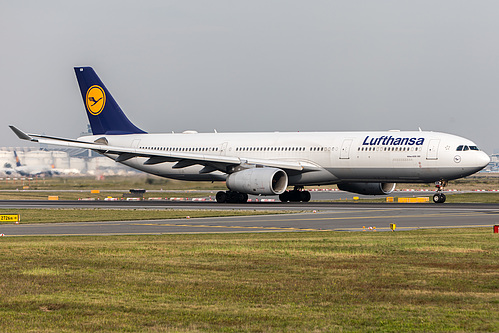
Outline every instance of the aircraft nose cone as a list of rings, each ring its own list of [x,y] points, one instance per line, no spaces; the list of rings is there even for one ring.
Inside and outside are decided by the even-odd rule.
[[[477,159],[477,165],[483,168],[487,166],[490,162],[490,157],[484,152],[479,152],[481,153],[479,157]]]

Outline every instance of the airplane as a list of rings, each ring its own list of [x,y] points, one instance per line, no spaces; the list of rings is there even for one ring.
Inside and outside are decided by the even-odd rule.
[[[459,136],[439,132],[421,131],[318,132],[228,133],[199,133],[193,130],[180,133],[151,134],[144,131],[133,124],[123,112],[106,87],[91,67],[74,67],[76,76],[93,135],[80,137],[76,140],[36,134],[28,134],[13,126],[9,126],[20,139],[68,147],[90,149],[121,163],[144,172],[168,178],[192,181],[225,181],[228,190],[218,192],[215,199],[220,203],[248,202],[248,195],[278,195],[282,202],[308,202],[312,196],[303,187],[336,184],[339,189],[359,194],[382,195],[392,193],[396,183],[435,183],[437,188],[433,198],[434,203],[445,203],[444,188],[448,181],[468,176],[482,170],[491,159],[471,141]],[[287,190],[288,186],[293,186],[293,190]]]
[[[0,175],[5,176],[9,176],[13,174],[15,172],[10,163],[6,162],[0,170]]]
[[[12,170],[21,176],[25,177],[38,176],[51,176],[55,173],[53,169],[53,167],[43,166],[42,165],[36,166],[23,165],[16,151],[14,149],[14,155],[16,163],[16,165]]]

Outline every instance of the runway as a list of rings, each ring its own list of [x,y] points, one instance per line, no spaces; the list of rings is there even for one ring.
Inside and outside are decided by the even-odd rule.
[[[71,201],[65,202],[27,201],[0,201],[0,208],[106,208],[123,209],[127,208],[152,209],[216,209],[299,210],[304,212],[289,214],[265,215],[236,217],[129,221],[66,223],[25,224],[0,224],[0,232],[8,236],[63,235],[126,235],[157,234],[208,233],[246,232],[293,232],[316,231],[360,231],[375,227],[377,231],[388,231],[391,223],[395,223],[398,231],[426,228],[489,227],[499,223],[499,204],[400,204],[324,203],[257,203],[241,205],[182,202],[178,203],[168,202],[157,203],[153,202],[85,202]]]

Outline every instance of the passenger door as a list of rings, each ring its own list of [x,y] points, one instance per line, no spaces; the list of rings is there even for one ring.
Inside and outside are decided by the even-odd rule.
[[[340,156],[339,158],[342,159],[349,159],[350,157],[350,148],[353,141],[353,139],[344,139],[344,140],[341,147]]]
[[[440,140],[441,139],[431,139],[428,145],[427,154],[426,160],[438,160],[438,151]]]

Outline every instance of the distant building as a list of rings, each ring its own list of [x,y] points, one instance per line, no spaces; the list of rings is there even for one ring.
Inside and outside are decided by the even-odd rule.
[[[28,174],[34,176],[69,175],[94,175],[98,176],[135,174],[140,172],[112,160],[96,153],[89,155],[86,150],[78,149],[53,149],[46,147],[34,148],[36,147],[0,147],[0,176],[24,176]],[[19,159],[19,163],[17,163],[14,151]]]
[[[490,155],[491,160],[489,164],[484,170],[484,171],[489,172],[499,172],[499,154],[497,153]]]

